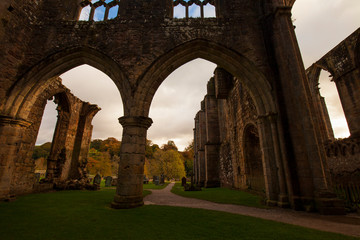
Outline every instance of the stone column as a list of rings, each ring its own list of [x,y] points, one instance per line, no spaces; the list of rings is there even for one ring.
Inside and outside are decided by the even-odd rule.
[[[193,168],[193,178],[194,176],[193,180],[195,184],[198,184],[198,174],[197,157],[197,149],[196,132],[196,119],[194,119],[195,121],[195,128],[193,130],[194,141],[194,145],[193,147],[194,151]]]
[[[334,78],[344,112],[348,125],[350,133],[352,137],[360,137],[360,90],[359,92],[360,86],[360,70],[356,69],[339,77]]]
[[[23,135],[24,130],[29,127],[32,123],[22,120],[20,120],[5,116],[0,116],[0,200],[8,200],[12,195],[11,191],[11,187],[13,175],[15,170],[15,165],[18,155]]]
[[[307,210],[311,210],[315,200],[318,210],[324,213],[336,213],[340,210],[333,195],[329,194],[329,189],[327,180],[325,174],[326,170],[324,165],[325,157],[325,152],[318,139],[315,131],[320,131],[318,125],[314,124],[313,116],[314,112],[309,85],[306,76],[299,48],[297,43],[293,25],[291,19],[291,8],[287,7],[280,7],[275,10],[273,21],[273,40],[274,56],[276,60],[279,75],[278,84],[280,92],[279,97],[283,104],[281,111],[283,115],[284,123],[287,127],[285,135],[285,139],[287,139],[288,157],[291,166],[296,168],[296,177],[299,184],[294,194],[300,194],[300,206]],[[299,196],[292,196],[293,205],[299,204],[294,201]]]
[[[69,172],[69,179],[77,179],[86,177],[86,169],[87,159],[91,142],[91,139],[93,127],[91,123],[93,119],[97,112],[101,110],[98,106],[83,102],[79,120],[77,128],[77,131],[74,146],[72,157],[71,168]]]
[[[113,201],[111,207],[116,209],[131,208],[137,207],[143,205],[143,196],[142,198],[145,155],[146,138],[147,130],[152,125],[152,119],[145,117],[122,117],[118,119],[123,128],[123,134],[120,155],[118,178],[118,182],[115,196]]]
[[[197,182],[200,186],[204,186],[205,185],[206,177],[206,172],[205,151],[206,133],[206,129],[205,112],[202,110],[197,113],[197,114],[195,118],[195,132],[196,130],[195,137],[195,146],[196,146],[195,150],[197,175]],[[202,101],[202,108],[204,108],[204,104]]]
[[[219,150],[220,146],[219,141],[219,126],[218,111],[217,100],[215,96],[215,85],[214,78],[211,78],[207,86],[208,90],[204,100],[205,104],[205,117],[206,133],[205,154],[206,174],[205,187],[220,187],[219,170]]]

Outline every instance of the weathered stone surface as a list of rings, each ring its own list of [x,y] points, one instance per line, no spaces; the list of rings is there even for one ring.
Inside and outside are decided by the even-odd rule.
[[[70,179],[77,179],[86,178],[86,169],[87,155],[90,143],[92,127],[91,122],[92,118],[99,109],[96,105],[91,105],[80,100],[71,94],[69,90],[61,84],[61,79],[56,77],[44,85],[40,86],[37,93],[26,97],[20,111],[18,113],[19,119],[6,116],[0,116],[0,135],[5,137],[6,141],[0,142],[0,145],[4,144],[6,145],[0,148],[0,153],[3,157],[0,166],[4,166],[1,176],[0,186],[12,195],[43,191],[50,189],[53,183],[57,183],[64,182]],[[46,180],[39,183],[35,173],[35,164],[32,158],[32,154],[39,129],[42,117],[47,100],[52,98],[58,105],[58,119],[56,128],[48,161]],[[88,111],[81,111],[85,108],[93,108]],[[82,154],[80,159],[81,148]]]
[[[244,158],[241,150],[244,126],[250,119],[258,131],[264,171],[266,193],[269,200],[277,202],[288,197],[293,208],[301,208],[305,203],[314,201],[316,192],[330,189],[325,161],[326,157],[324,149],[319,141],[321,125],[318,120],[296,39],[290,11],[294,1],[281,1],[215,0],[216,18],[195,18],[173,19],[173,0],[121,0],[119,4],[119,17],[113,20],[98,22],[77,22],[82,6],[79,1],[71,0],[12,1],[4,0],[0,6],[0,57],[0,115],[8,117],[16,122],[1,124],[0,133],[7,133],[27,139],[24,144],[15,137],[0,143],[2,148],[10,145],[10,156],[18,155],[24,160],[33,145],[24,124],[13,124],[22,121],[33,123],[30,118],[34,106],[38,106],[36,112],[41,111],[43,105],[36,105],[36,98],[55,82],[53,78],[79,65],[88,64],[104,72],[114,81],[122,96],[124,107],[124,118],[119,119],[124,128],[121,153],[126,160],[120,162],[119,186],[113,204],[114,208],[135,207],[143,204],[141,195],[142,167],[141,159],[134,165],[125,154],[136,156],[144,155],[147,128],[152,124],[148,117],[150,106],[155,92],[170,73],[185,63],[196,58],[202,58],[214,62],[236,78],[229,93],[229,84],[218,82],[218,108],[220,137],[219,160],[220,169],[228,171],[218,177],[224,185],[240,187],[244,182],[241,172],[245,169],[237,159]],[[67,135],[66,126],[59,126],[57,135],[66,136],[58,139],[58,146],[74,149],[64,153],[63,171],[58,172],[56,163],[62,148],[57,146],[50,162],[52,173],[62,179],[79,174],[72,170],[76,164],[71,160],[79,157],[84,164],[85,148],[73,143],[80,139],[86,143],[91,132],[84,130],[84,135],[72,128],[73,135]],[[5,195],[9,185],[8,179],[17,178],[17,170],[32,168],[13,157],[1,161],[0,174],[0,194]],[[205,143],[197,145],[198,153],[197,182],[205,184],[206,175],[201,163],[205,163]],[[58,115],[64,125],[83,124],[79,118],[64,112]],[[358,99],[348,111],[357,113]],[[355,95],[354,91],[344,91],[342,95]],[[207,109],[205,101],[200,105],[203,112]],[[352,129],[357,132],[356,122],[354,117]],[[353,81],[348,87],[356,87],[358,83]],[[241,174],[234,174],[239,166]],[[343,66],[341,70],[350,70],[347,66]],[[16,179],[21,183],[27,184],[24,180]],[[36,131],[35,123],[31,128]],[[245,89],[247,93],[239,93]],[[353,59],[359,59],[357,54]]]

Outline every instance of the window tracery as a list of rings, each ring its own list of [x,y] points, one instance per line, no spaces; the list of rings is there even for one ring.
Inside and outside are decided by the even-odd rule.
[[[120,0],[85,0],[80,3],[80,4],[82,8],[81,13],[79,19],[81,21],[103,21],[113,19],[117,17],[119,13],[119,6]]]
[[[173,17],[176,18],[209,18],[216,17],[215,6],[215,0],[174,0],[173,3]]]

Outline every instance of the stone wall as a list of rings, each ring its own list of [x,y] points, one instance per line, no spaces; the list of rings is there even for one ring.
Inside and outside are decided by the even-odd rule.
[[[320,139],[325,148],[327,159],[326,164],[328,164],[331,180],[335,184],[342,184],[346,185],[352,182],[355,183],[360,183],[360,155],[359,151],[360,147],[360,91],[360,66],[358,57],[360,56],[360,29],[357,30],[341,42],[310,67],[306,70],[309,81],[314,106],[317,110],[317,120],[321,128]],[[324,99],[320,94],[318,87],[319,83],[319,78],[321,70],[325,70],[331,73],[332,79],[336,84],[340,99],[349,128],[351,136],[345,139],[335,139]]]
[[[7,124],[0,132],[7,135],[18,134],[31,123],[27,121],[29,108],[34,104],[27,96],[35,96],[57,76],[79,65],[88,64],[104,72],[114,81],[122,96],[125,114],[121,119],[124,128],[122,141],[125,147],[121,151],[121,176],[114,201],[113,207],[133,207],[142,205],[141,173],[145,151],[146,130],[152,124],[148,116],[152,100],[158,88],[170,73],[185,63],[197,58],[203,58],[213,62],[235,77],[239,83],[234,92],[246,89],[251,96],[258,115],[257,125],[262,153],[267,198],[274,203],[282,205],[288,201],[294,209],[303,209],[315,202],[326,202],[326,206],[332,206],[336,200],[327,198],[329,189],[324,162],[325,152],[318,141],[319,123],[313,120],[316,115],[311,99],[311,95],[297,42],[291,17],[291,8],[294,1],[213,0],[217,17],[206,19],[199,18],[177,19],[172,18],[172,0],[120,0],[119,18],[100,22],[78,22],[77,18],[81,9],[80,0],[40,0],[36,1],[14,0],[4,0],[0,6],[0,109],[2,121]],[[226,123],[226,131],[219,133],[219,138],[226,138],[227,132],[237,132],[230,136],[240,136],[241,125],[237,123],[239,103],[230,100],[219,104],[225,108],[217,112],[234,118],[232,123]],[[1,159],[0,174],[1,185],[13,175],[7,171],[16,161],[10,158]],[[232,138],[220,152],[230,149],[232,159],[241,159],[241,153],[232,151],[231,144],[240,143],[240,139]],[[6,143],[11,156],[17,156],[16,138],[7,138]],[[215,156],[216,147],[204,146],[204,154]],[[228,86],[226,81],[215,95],[221,94]],[[221,167],[225,169],[236,169],[241,163],[237,165]],[[210,162],[206,166],[211,168],[221,163]],[[0,195],[8,190],[0,186]],[[230,156],[226,156],[224,162],[229,162]],[[219,128],[224,127],[224,123],[219,122]],[[217,142],[207,138],[212,145]],[[68,139],[74,141],[77,137],[72,136]],[[69,117],[69,123],[77,122]],[[136,165],[131,159],[138,159]],[[226,179],[232,178],[226,173]]]
[[[198,129],[205,126],[205,136],[213,136],[217,142],[215,156],[209,156],[205,154],[205,163],[210,158],[217,156],[218,160],[214,159],[211,161],[218,162],[218,171],[210,175],[216,175],[222,186],[241,189],[245,189],[249,188],[249,181],[250,173],[248,170],[252,160],[245,161],[246,157],[245,151],[246,145],[245,130],[249,125],[253,126],[257,129],[256,123],[257,119],[257,112],[253,101],[248,91],[244,87],[238,79],[234,78],[221,68],[215,69],[215,77],[210,80],[208,84],[208,93],[205,97],[205,102],[211,98],[214,103],[211,106],[206,104],[204,110],[206,116],[210,115],[214,111],[216,114],[217,128],[206,125],[206,121],[200,122],[196,122],[195,127],[196,136],[195,143],[197,147],[202,136]],[[251,177],[263,179],[264,173],[258,172]],[[259,142],[256,153],[261,151]],[[260,163],[262,172],[262,158],[260,154]],[[195,119],[198,121],[200,111]],[[265,190],[264,188],[260,190],[261,193]],[[249,152],[256,152],[251,150]]]
[[[349,183],[353,183],[360,184],[360,138],[351,138],[336,140],[329,142],[325,145],[328,159],[327,160],[332,178],[334,184],[339,184],[348,185]]]
[[[2,160],[7,160],[9,165],[7,169],[2,170],[8,179],[0,182],[1,188],[8,192],[2,196],[4,198],[15,195],[30,193],[44,188],[37,184],[35,174],[35,164],[32,155],[46,103],[51,97],[58,105],[58,119],[54,135],[50,154],[48,159],[47,182],[55,183],[72,179],[78,179],[84,176],[84,172],[87,160],[87,152],[89,148],[92,128],[91,121],[93,117],[99,109],[96,105],[92,105],[82,101],[70,93],[68,89],[62,85],[60,78],[54,78],[40,94],[36,96],[30,96],[28,102],[33,102],[30,108],[24,108],[27,118],[23,125],[19,120],[9,119],[3,117],[0,126],[0,131],[3,137],[9,140],[0,142],[2,146],[0,151],[2,155]],[[80,154],[75,155],[75,147],[82,149],[80,159]],[[75,140],[76,136],[83,133],[83,137]],[[86,154],[83,152],[87,149]]]

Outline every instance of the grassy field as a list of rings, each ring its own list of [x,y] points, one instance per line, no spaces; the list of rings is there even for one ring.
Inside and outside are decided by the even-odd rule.
[[[156,206],[146,206],[134,209],[124,210],[114,210],[109,207],[115,193],[115,189],[103,189],[95,192],[87,191],[66,191],[41,194],[35,194],[19,197],[16,201],[8,203],[0,203],[0,239],[5,240],[43,240],[72,239],[76,240],[131,239],[167,240],[178,239],[232,239],[251,240],[282,239],[302,240],[311,239],[324,240],[357,239],[341,235],[322,232],[275,222],[237,215],[212,211],[197,209]]]
[[[262,197],[247,192],[235,190],[224,188],[203,188],[202,191],[184,191],[180,183],[176,183],[172,189],[171,192],[178,195],[186,197],[195,198],[209,201],[218,203],[233,204],[254,207],[263,208],[267,208],[262,203]]]

